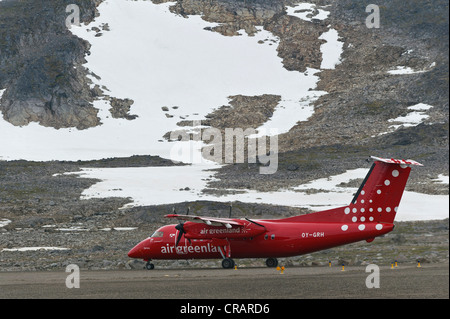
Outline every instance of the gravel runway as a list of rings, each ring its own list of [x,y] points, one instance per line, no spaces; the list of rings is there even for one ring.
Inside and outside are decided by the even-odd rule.
[[[109,299],[113,298],[128,299],[301,299],[340,299],[381,298],[385,299],[400,298],[449,298],[449,266],[445,263],[423,265],[419,268],[411,264],[392,269],[385,266],[379,267],[379,288],[367,288],[366,282],[375,283],[372,277],[377,273],[367,271],[365,266],[345,267],[344,271],[339,267],[287,267],[282,274],[275,269],[265,268],[241,268],[236,270],[212,269],[191,269],[122,270],[94,271],[79,269],[79,288],[67,288],[65,280],[76,273],[69,272],[0,272],[0,298],[29,299],[79,299]],[[70,285],[76,282],[70,277],[68,281]]]

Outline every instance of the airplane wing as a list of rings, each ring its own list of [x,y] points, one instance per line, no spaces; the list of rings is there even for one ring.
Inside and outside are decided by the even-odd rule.
[[[227,228],[231,228],[234,226],[240,227],[244,227],[245,226],[245,222],[246,221],[242,220],[223,218],[219,218],[205,217],[190,215],[170,214],[165,216],[165,217],[170,218],[174,218],[179,220],[188,221],[199,223],[203,223],[209,226],[224,226]]]

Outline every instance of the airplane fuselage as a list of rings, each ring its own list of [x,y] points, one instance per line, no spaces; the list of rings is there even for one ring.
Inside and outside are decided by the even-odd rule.
[[[285,222],[274,220],[257,220],[258,223],[265,226],[267,230],[265,233],[255,236],[220,239],[189,239],[183,238],[176,247],[177,232],[174,225],[167,225],[157,230],[153,236],[146,239],[136,246],[134,253],[134,258],[141,258],[146,261],[154,259],[212,259],[223,258],[229,249],[228,257],[237,258],[270,258],[295,256],[363,240],[370,241],[393,230],[394,224],[365,223],[363,230],[361,224],[325,223],[313,223]],[[216,231],[223,233],[229,230],[224,227],[217,227]],[[205,231],[209,228],[205,224]]]

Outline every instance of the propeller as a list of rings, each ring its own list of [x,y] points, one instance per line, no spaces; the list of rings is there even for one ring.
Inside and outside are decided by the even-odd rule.
[[[185,235],[186,233],[186,231],[184,229],[184,222],[185,221],[181,222],[177,225],[175,227],[176,230],[178,230],[178,238],[177,236],[175,247],[177,247],[184,233]],[[186,215],[188,215],[190,210],[190,207],[188,207]],[[189,243],[191,243],[191,240],[188,238]]]

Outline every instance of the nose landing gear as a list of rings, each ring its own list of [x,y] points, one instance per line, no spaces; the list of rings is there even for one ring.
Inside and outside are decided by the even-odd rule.
[[[145,268],[148,270],[153,270],[154,268],[154,264],[150,262],[152,261],[150,260],[146,262]]]

